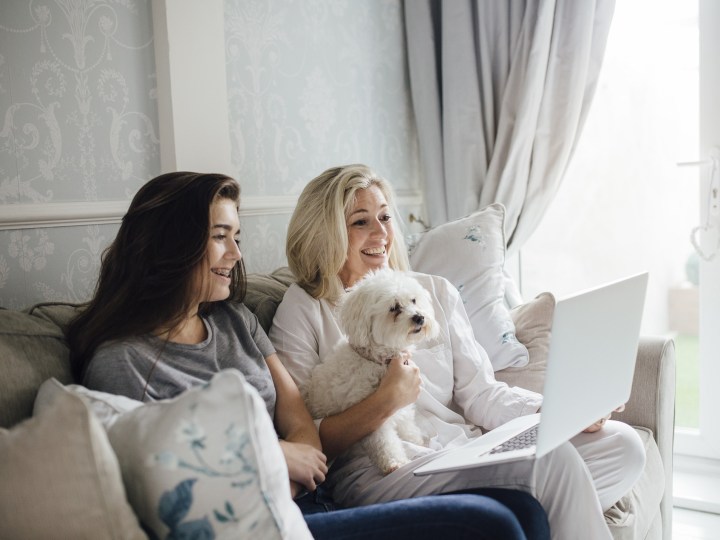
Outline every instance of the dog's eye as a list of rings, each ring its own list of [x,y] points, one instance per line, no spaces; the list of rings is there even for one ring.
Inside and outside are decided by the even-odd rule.
[[[389,311],[392,313],[393,312],[398,312],[402,309],[401,308],[399,304],[400,303],[396,303],[393,307],[391,307]]]
[[[414,304],[416,304],[416,300],[414,297],[412,300],[413,305]]]

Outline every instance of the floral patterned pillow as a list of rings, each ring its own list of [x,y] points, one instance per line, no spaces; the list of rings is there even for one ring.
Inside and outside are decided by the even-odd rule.
[[[529,356],[527,349],[516,337],[514,324],[505,302],[506,277],[504,273],[505,253],[504,221],[505,209],[500,203],[494,203],[466,217],[430,229],[408,238],[410,263],[414,271],[445,277],[457,288],[463,301],[477,341],[486,349],[494,370],[527,365]]]
[[[108,435],[119,461],[129,501],[143,524],[159,538],[217,538],[312,539],[299,508],[292,502],[286,465],[271,420],[259,395],[237,370],[220,371],[207,385],[188,390],[176,398],[146,404],[123,414],[109,426]]]

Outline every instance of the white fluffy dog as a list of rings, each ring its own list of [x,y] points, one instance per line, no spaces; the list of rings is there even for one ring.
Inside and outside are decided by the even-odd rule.
[[[427,338],[434,338],[438,332],[429,293],[416,280],[406,273],[384,269],[369,274],[346,293],[339,305],[339,323],[347,337],[313,370],[311,378],[304,390],[306,402],[314,419],[339,413],[364,399],[376,390],[391,358],[402,357],[417,343]],[[422,433],[415,423],[415,407],[411,405],[398,411],[377,430],[357,443],[352,450],[363,451],[385,475],[409,462],[401,441],[405,440],[418,444],[424,444]]]

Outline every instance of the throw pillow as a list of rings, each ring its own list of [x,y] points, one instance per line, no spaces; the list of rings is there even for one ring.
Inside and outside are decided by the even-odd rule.
[[[243,302],[256,316],[263,329],[268,333],[278,306],[282,300],[285,292],[295,279],[292,273],[288,267],[281,267],[269,274],[251,273],[247,275],[247,288]]]
[[[555,302],[554,296],[547,291],[538,295],[534,300],[516,307],[510,312],[515,325],[517,338],[526,346],[529,352],[529,362],[526,366],[519,368],[507,368],[495,373],[496,379],[505,382],[510,386],[517,386],[540,393],[543,392],[544,383]]]
[[[118,463],[103,428],[80,398],[68,392],[55,394],[53,401],[43,411],[8,430],[0,428],[0,529],[2,538],[52,538],[135,539],[147,538],[140,526],[127,501]]]
[[[39,388],[34,404],[34,415],[40,414],[44,410],[51,407],[58,393],[71,392],[84,400],[90,409],[103,426],[107,430],[118,417],[124,413],[143,405],[141,401],[134,400],[124,396],[91,390],[80,385],[74,384],[64,385],[54,377],[44,382]]]
[[[0,309],[0,329],[2,336],[0,342],[0,427],[9,428],[32,416],[33,402],[38,386],[49,377],[54,377],[67,382],[73,381],[68,359],[69,351],[61,328],[49,320],[23,312],[9,309]]]
[[[528,361],[528,350],[516,338],[514,324],[505,303],[505,276],[503,271],[506,246],[504,232],[505,209],[501,204],[495,203],[464,218],[441,225],[412,236],[408,241],[410,251],[409,256],[412,269],[419,272],[438,275],[446,278],[457,288],[463,301],[477,341],[484,347],[495,371],[512,366],[525,366]]]
[[[158,537],[204,537],[308,539],[312,538],[299,509],[291,497],[286,463],[270,418],[258,393],[237,370],[224,370],[215,375],[208,384],[191,389],[174,398],[146,404],[123,414],[109,427],[108,435],[119,460],[129,500],[142,523]]]

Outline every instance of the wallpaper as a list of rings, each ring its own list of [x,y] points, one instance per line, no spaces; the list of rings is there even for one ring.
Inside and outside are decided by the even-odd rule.
[[[129,199],[141,184],[159,171],[159,143],[157,135],[151,8],[150,1],[13,0],[0,2],[0,205],[53,203],[85,201],[114,201]],[[40,301],[85,300],[92,292],[99,264],[99,253],[115,234],[116,226],[100,226],[47,228],[0,231],[0,306],[18,308]]]
[[[130,197],[147,177],[158,169],[157,110],[153,99],[154,81],[154,56],[149,2],[129,0],[125,2],[79,2],[67,0],[11,1],[0,3],[0,109],[3,113],[0,134],[0,200],[3,204],[39,202],[115,200]]]
[[[291,203],[309,180],[330,166],[363,161],[390,180],[400,194],[419,191],[417,143],[409,93],[401,0],[225,0],[226,71],[232,162],[243,189],[243,200],[266,200],[267,210],[241,211],[242,247],[247,271],[264,272],[285,264],[284,244]],[[0,212],[9,205],[44,204],[84,201],[128,201],[143,183],[160,172],[157,105],[151,0],[13,0],[0,2]],[[0,307],[21,308],[43,301],[84,301],[91,296],[99,268],[101,251],[113,240],[118,224],[96,224],[0,230]],[[214,100],[213,87],[198,100]],[[403,207],[404,216],[417,208]]]
[[[225,23],[227,78],[232,159],[245,196],[262,195],[299,195],[306,183],[329,167],[352,163],[365,163],[389,180],[398,192],[419,190],[417,144],[410,99],[401,2],[396,0],[357,1],[353,0],[225,0]],[[243,219],[243,247],[246,267],[251,271],[265,271],[284,263],[285,232],[290,212],[278,215]]]

